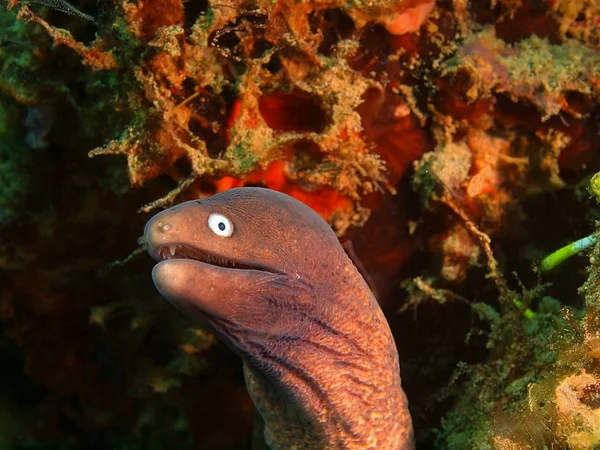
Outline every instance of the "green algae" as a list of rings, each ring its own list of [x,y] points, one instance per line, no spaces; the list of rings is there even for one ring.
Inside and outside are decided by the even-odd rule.
[[[35,102],[40,92],[40,88],[47,87],[45,83],[39,78],[42,67],[39,58],[35,57],[34,52],[38,47],[37,40],[46,38],[40,30],[32,26],[16,20],[16,12],[0,8],[0,61],[2,61],[2,69],[0,73],[0,91],[16,99],[22,103],[31,104]]]
[[[597,426],[598,409],[595,405],[600,374],[599,354],[597,348],[600,337],[598,330],[600,319],[598,312],[600,293],[600,272],[598,268],[600,245],[595,244],[589,256],[588,279],[579,290],[585,301],[585,309],[573,306],[566,306],[560,301],[544,294],[550,285],[538,284],[534,289],[517,292],[510,290],[499,296],[500,308],[484,303],[473,303],[470,311],[490,325],[485,345],[490,351],[487,361],[477,364],[459,364],[449,387],[442,391],[442,397],[447,394],[456,398],[454,406],[442,420],[442,430],[438,436],[436,448],[459,449],[463,448],[508,450],[513,449],[561,448],[580,449],[597,448],[600,431]]]
[[[580,294],[585,298],[586,307],[594,314],[598,314],[600,311],[600,244],[596,243],[589,255],[590,263],[588,270],[588,278],[579,290]]]
[[[473,305],[474,309],[484,318],[489,320],[490,330],[487,346],[491,353],[490,360],[482,364],[458,366],[454,379],[461,383],[449,387],[447,394],[453,392],[457,399],[453,408],[442,420],[442,433],[438,439],[439,448],[454,450],[467,448],[485,450],[496,448],[492,439],[509,422],[506,417],[517,414],[526,409],[529,388],[531,384],[536,382],[556,360],[557,354],[553,349],[552,343],[555,332],[566,325],[560,313],[562,307],[557,300],[549,297],[542,297],[532,317],[528,318],[517,308],[500,313],[486,304]],[[511,301],[516,297],[523,298],[523,294],[509,292],[506,301]],[[541,293],[536,291],[524,294],[532,300]]]
[[[506,43],[497,37],[492,27],[488,27],[481,31],[473,34],[466,40],[456,56],[449,59],[443,64],[449,73],[456,73],[461,70],[470,73],[473,85],[468,94],[471,100],[481,97],[488,97],[493,93],[502,93],[508,95],[515,102],[524,100],[536,106],[545,120],[565,109],[577,116],[577,112],[569,109],[565,95],[573,92],[598,98],[600,94],[593,86],[593,82],[600,74],[600,56],[597,52],[576,40],[568,39],[558,44],[552,44],[546,39],[533,35],[512,45]]]
[[[550,44],[548,40],[534,35],[517,43],[511,47],[514,51],[500,52],[499,62],[506,68],[513,83],[518,82],[530,87],[531,90],[542,90],[547,93],[551,92],[562,93],[569,91],[575,91],[585,94],[593,94],[590,81],[594,77],[600,75],[600,54],[576,40],[569,39],[559,44]]]

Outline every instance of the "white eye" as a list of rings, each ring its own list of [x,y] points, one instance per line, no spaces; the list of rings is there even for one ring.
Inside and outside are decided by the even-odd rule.
[[[225,237],[229,237],[233,232],[233,225],[231,221],[226,217],[218,213],[214,213],[209,216],[208,221],[208,226],[213,232],[219,236]]]

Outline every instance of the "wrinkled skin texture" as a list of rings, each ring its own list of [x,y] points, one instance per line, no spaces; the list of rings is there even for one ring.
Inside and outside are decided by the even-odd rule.
[[[146,224],[145,237],[150,255],[159,262],[152,272],[158,291],[177,307],[194,318],[208,322],[222,340],[243,359],[248,390],[265,423],[265,439],[271,449],[413,449],[412,426],[405,395],[401,387],[397,349],[384,315],[367,285],[341,247],[334,233],[323,219],[307,206],[282,193],[259,188],[233,189],[205,199],[183,203],[158,214]],[[208,226],[211,213],[223,214],[234,228],[229,237],[220,236]]]

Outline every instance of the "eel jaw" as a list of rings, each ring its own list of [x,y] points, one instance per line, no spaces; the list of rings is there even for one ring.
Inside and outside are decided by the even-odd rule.
[[[238,315],[237,311],[243,310],[246,299],[245,289],[254,289],[259,284],[264,285],[266,281],[279,279],[286,274],[270,268],[231,259],[216,255],[182,244],[169,244],[150,249],[150,253],[158,262],[152,270],[152,278],[161,295],[176,307],[202,323],[212,319],[227,320],[233,316]]]
[[[283,272],[264,265],[251,263],[244,261],[236,260],[220,255],[213,254],[203,250],[195,248],[185,244],[171,244],[165,245],[163,244],[155,249],[150,253],[153,258],[159,262],[176,259],[194,260],[212,266],[231,269],[244,270],[256,270],[273,274],[283,275]]]

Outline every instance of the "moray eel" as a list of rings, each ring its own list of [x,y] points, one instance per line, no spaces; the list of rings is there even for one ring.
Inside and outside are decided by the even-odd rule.
[[[371,291],[344,251],[333,231],[321,217],[306,205],[282,193],[261,188],[238,188],[199,200],[185,202],[157,214],[146,224],[145,237],[149,254],[158,262],[152,273],[154,283],[162,295],[178,308],[193,318],[208,323],[223,342],[242,358],[248,391],[265,423],[265,440],[271,449],[364,449],[392,450],[414,448],[412,425],[406,397],[401,387],[398,354],[389,326]]]

